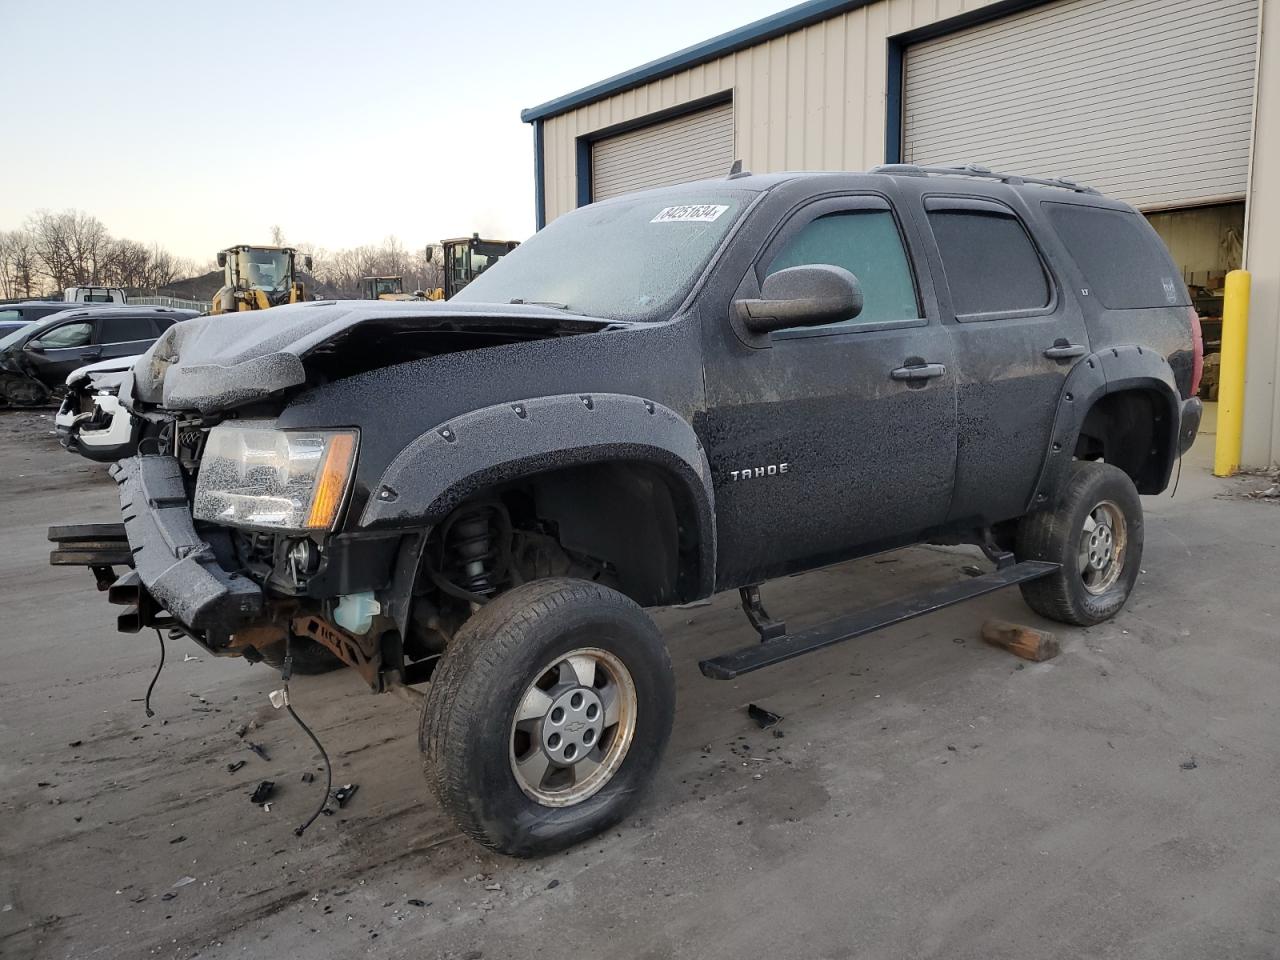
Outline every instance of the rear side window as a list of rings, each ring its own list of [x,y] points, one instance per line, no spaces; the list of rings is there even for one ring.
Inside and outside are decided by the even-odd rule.
[[[864,307],[856,318],[822,328],[879,323],[920,318],[913,276],[893,214],[886,210],[864,210],[829,214],[816,218],[801,229],[770,262],[766,275],[795,266],[821,264],[843,267],[858,277],[864,298]]]
[[[21,313],[15,309],[0,309],[0,321],[12,321],[21,319]]]
[[[1043,202],[1042,207],[1084,278],[1084,295],[1096,297],[1108,309],[1126,309],[1190,305],[1187,288],[1175,270],[1158,236],[1138,213],[1055,202]]]
[[[938,245],[955,312],[960,316],[1027,312],[1045,308],[1050,304],[1050,287],[1039,256],[1022,224],[1011,212],[1005,213],[995,204],[984,204],[967,209],[943,199],[929,204],[928,218]]]
[[[156,334],[149,317],[108,316],[101,318],[101,328],[99,343],[119,343],[153,339]]]

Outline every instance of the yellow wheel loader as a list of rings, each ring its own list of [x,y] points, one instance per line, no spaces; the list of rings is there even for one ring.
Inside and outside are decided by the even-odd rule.
[[[294,248],[271,246],[238,245],[219,252],[217,256],[217,265],[225,271],[224,284],[214,297],[211,313],[215,314],[262,309],[305,300],[303,285],[297,278],[296,268],[297,252]],[[307,254],[303,259],[303,267],[309,272],[312,268],[312,258]]]
[[[497,261],[519,245],[518,241],[483,240],[477,233],[468,238],[457,238],[442,241],[443,257],[443,299],[449,299]]]
[[[399,276],[370,276],[361,278],[361,295],[363,299],[372,300],[407,301],[436,300],[442,299],[443,291],[438,288],[430,291],[416,291],[412,293],[405,293],[403,287],[403,278]]]

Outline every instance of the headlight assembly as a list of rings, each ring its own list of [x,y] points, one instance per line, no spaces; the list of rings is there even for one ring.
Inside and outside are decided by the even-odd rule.
[[[219,425],[209,431],[199,471],[193,513],[196,519],[227,525],[297,531],[334,529],[353,471],[358,437],[356,431],[281,431],[264,424],[243,421]]]

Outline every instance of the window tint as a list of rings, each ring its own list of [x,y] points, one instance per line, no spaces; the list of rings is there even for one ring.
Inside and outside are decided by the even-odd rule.
[[[152,339],[156,336],[150,317],[106,316],[100,319],[101,328],[99,342],[104,343],[118,343]]]
[[[864,308],[856,318],[822,328],[920,318],[920,313],[912,273],[892,212],[881,210],[860,210],[826,215],[813,220],[792,237],[769,265],[766,275],[791,267],[815,264],[825,264],[843,267],[858,277],[864,296]]]
[[[88,322],[79,322],[57,326],[30,343],[30,344],[50,349],[78,347],[88,345],[92,335],[92,324]]]
[[[1136,213],[1045,201],[1043,208],[1084,278],[1088,295],[1095,296],[1108,308],[1123,309],[1191,304],[1187,290],[1154,230]]]
[[[158,316],[151,319],[155,325],[157,334],[162,333],[177,322],[178,318],[167,316]]]
[[[929,211],[928,216],[939,247],[956,315],[966,315],[1033,310],[1047,306],[1050,299],[1050,290],[1041,262],[1024,228],[1014,216],[985,211],[940,209]]]

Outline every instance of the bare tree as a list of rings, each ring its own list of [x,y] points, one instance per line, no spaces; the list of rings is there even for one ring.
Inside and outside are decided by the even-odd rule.
[[[110,252],[111,240],[104,224],[96,218],[80,211],[68,210],[61,213],[39,212],[29,218],[27,227],[32,236],[42,271],[57,289],[75,285],[99,285]]]
[[[39,267],[32,236],[26,229],[0,233],[0,294],[7,298],[30,297],[36,288]]]

